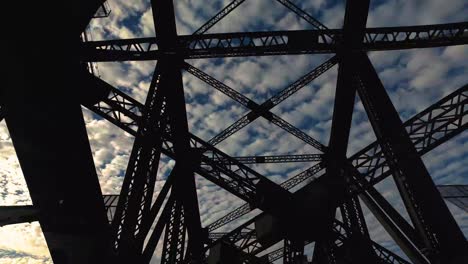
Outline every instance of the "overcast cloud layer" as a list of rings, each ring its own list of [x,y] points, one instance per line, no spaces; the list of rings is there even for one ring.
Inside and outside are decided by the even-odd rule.
[[[402,119],[405,120],[467,83],[468,63],[468,46],[454,46],[445,48],[383,52],[375,52],[368,54]],[[299,55],[293,56],[259,57],[197,60],[187,61],[257,102],[261,103],[330,57],[330,55]],[[336,66],[271,111],[275,113],[324,144],[328,144],[337,72]],[[466,21],[468,6],[464,0],[387,0],[372,1],[367,27],[417,25]],[[103,194],[119,193],[134,138],[84,109],[86,125]],[[183,73],[189,123],[192,132],[207,141],[246,113],[246,109],[189,74]],[[217,146],[230,155],[239,156],[263,154],[293,154],[312,153],[316,151],[267,121],[259,119]],[[208,32],[311,29],[309,25],[276,1],[270,0],[248,0]],[[90,32],[94,40],[155,36],[149,1],[108,0],[112,11],[110,17],[91,21]],[[0,263],[52,263],[38,223],[0,227]],[[423,159],[436,184],[468,184],[468,133],[462,134],[425,155]],[[0,125],[0,205],[15,205],[32,204],[4,121]],[[121,63],[102,63],[98,64],[100,77],[143,103],[156,62],[125,62]],[[197,175],[197,189],[203,226],[207,225],[242,203],[239,199]],[[178,34],[190,34],[230,1],[179,0],[175,1]],[[307,0],[294,2],[330,28],[340,28],[343,22],[344,1]],[[348,155],[352,154],[376,140],[361,103],[357,99],[352,125]],[[290,165],[256,165],[252,168],[280,183],[312,165],[299,163]],[[364,208],[372,239],[402,254],[373,216]],[[400,211],[406,214],[392,179],[388,179],[377,185],[377,189]],[[468,233],[468,215],[449,203],[450,209],[467,237]],[[160,175],[167,175],[175,163],[165,158],[160,167]],[[156,194],[163,185],[165,177],[161,176],[157,182]],[[220,230],[230,230],[242,220]]]

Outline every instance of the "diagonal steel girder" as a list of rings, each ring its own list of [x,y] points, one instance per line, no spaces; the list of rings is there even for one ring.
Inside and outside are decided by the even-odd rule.
[[[150,84],[148,95],[145,104],[146,111],[144,111],[136,133],[134,142],[127,167],[113,221],[113,233],[114,237],[113,244],[114,249],[118,252],[119,258],[125,261],[129,261],[138,257],[142,249],[144,240],[140,233],[143,219],[147,217],[151,206],[153,193],[158,169],[162,143],[158,138],[160,138],[166,125],[168,110],[166,104],[167,97],[167,92],[158,85],[160,76],[161,65],[157,65],[153,78]]]
[[[468,257],[464,251],[468,248],[462,232],[440,195],[430,175],[411,141],[409,134],[404,128],[401,120],[367,55],[361,52],[353,55],[358,67],[354,68],[353,83],[357,89],[377,138],[381,143],[382,151],[392,170],[394,179],[412,221],[423,242],[424,246],[428,251],[427,256],[432,261],[443,261],[449,263],[458,263],[462,259]]]
[[[250,156],[232,157],[243,164],[255,164],[272,163],[276,163],[299,162],[320,162],[324,159],[322,154],[300,154],[294,155],[280,155],[258,156]]]
[[[364,38],[367,19],[370,4],[370,0],[347,0],[346,3],[342,41],[340,44],[339,54],[342,58],[339,65],[336,86],[333,114],[328,147],[327,158],[326,177],[333,179],[334,185],[332,189],[333,195],[338,202],[347,194],[351,191],[349,182],[351,175],[347,159],[348,142],[351,126],[356,94],[356,89],[351,84],[351,71],[354,63],[350,58],[349,54],[361,48]],[[369,263],[375,262],[376,256],[372,249],[371,242],[366,222],[357,196],[353,196],[349,199],[346,199],[339,207],[344,224],[349,232],[350,248],[349,254],[351,259]],[[333,243],[335,235],[329,231],[329,236],[325,239],[318,241],[314,250],[318,252],[331,252],[327,254],[316,254],[316,260],[320,262],[336,262],[330,258],[338,253],[332,252],[335,248]],[[335,218],[336,210],[333,210],[333,215],[330,215],[329,226],[323,227],[332,230],[332,222]]]
[[[440,185],[442,186],[437,186],[439,190],[441,193],[442,197],[466,212],[468,212],[468,185]]]
[[[343,38],[343,29],[331,29],[329,30],[309,30],[287,31],[226,33],[195,35],[183,35],[177,37],[178,45],[168,50],[161,49],[158,45],[156,38],[144,38],[94,41],[82,43],[81,50],[81,60],[86,61],[97,62],[101,61],[156,60],[168,55],[172,54],[176,51],[186,59],[225,57],[278,55],[337,53],[340,42],[335,41]],[[468,21],[459,23],[439,24],[420,26],[372,28],[366,28],[362,45],[362,51],[378,51],[449,46],[468,44]]]

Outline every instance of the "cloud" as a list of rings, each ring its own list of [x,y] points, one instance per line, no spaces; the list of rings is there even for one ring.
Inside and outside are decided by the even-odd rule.
[[[32,222],[34,223],[19,224],[0,227],[0,235],[2,239],[0,242],[0,263],[51,263],[50,256],[40,225],[36,222]],[[6,262],[7,260],[12,262]]]

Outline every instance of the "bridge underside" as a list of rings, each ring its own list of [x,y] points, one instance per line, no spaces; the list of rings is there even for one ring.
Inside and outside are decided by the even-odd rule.
[[[31,206],[0,208],[0,225],[39,220],[54,263],[150,263],[156,249],[162,242],[161,263],[204,263],[213,264],[272,263],[281,258],[285,264],[305,263],[304,247],[314,242],[313,263],[409,263],[393,252],[372,241],[361,206],[362,200],[412,263],[468,263],[468,243],[444,202],[444,197],[466,211],[466,187],[436,187],[423,162],[421,156],[464,131],[467,126],[468,85],[463,86],[403,124],[367,55],[366,51],[439,47],[468,44],[468,22],[410,27],[366,28],[369,1],[347,0],[344,28],[331,30],[288,0],[276,0],[312,25],[315,29],[300,31],[253,32],[203,34],[246,0],[234,0],[192,35],[182,37],[177,34],[173,0],[151,0],[156,36],[142,39],[88,41],[84,32],[91,19],[109,14],[103,0],[73,1],[65,3],[11,3],[12,10],[23,10],[25,26],[6,27],[8,41],[1,42],[7,66],[3,76],[8,81],[0,89],[0,118],[5,120],[33,202]],[[263,103],[259,104],[185,61],[184,59],[309,54],[330,53],[335,55]],[[329,143],[325,145],[273,113],[272,109],[338,63],[339,67]],[[120,194],[102,196],[82,113],[82,105],[136,138],[135,139]],[[247,114],[207,142],[189,132],[181,71],[186,71],[250,110]],[[316,149],[320,154],[230,157],[215,146],[260,117],[265,119]],[[158,60],[145,103],[141,103],[92,74],[93,63],[105,61],[134,61]],[[194,178],[195,172],[247,203],[205,227],[201,224]],[[361,100],[377,140],[350,157],[346,156],[356,94]],[[279,185],[245,164],[308,162],[314,165]],[[393,177],[410,219],[406,220],[373,186],[389,177]],[[157,197],[153,199],[161,153],[173,159],[177,163]],[[257,208],[263,212],[232,230],[220,233],[217,229],[240,218]],[[283,248],[265,253],[271,246],[282,241]],[[335,219],[339,209],[341,220]]]

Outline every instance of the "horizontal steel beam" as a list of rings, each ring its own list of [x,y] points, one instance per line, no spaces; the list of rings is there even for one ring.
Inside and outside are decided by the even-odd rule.
[[[322,161],[322,154],[304,154],[294,155],[281,155],[259,156],[252,156],[232,157],[243,164],[253,164],[274,163],[279,163],[302,162],[318,162]]]
[[[3,226],[13,224],[18,224],[22,223],[38,221],[39,219],[39,210],[31,205],[27,205],[25,206],[0,206],[0,227]]]
[[[0,226],[30,222],[37,221],[39,220],[39,210],[31,205],[27,205],[23,206],[0,206]],[[118,194],[113,194],[111,195],[103,195],[103,199],[109,222],[110,224],[113,218],[115,209],[119,196]]]
[[[156,38],[125,39],[97,41],[82,43],[82,49],[81,60],[86,61],[102,61],[157,60],[163,57],[177,54],[187,59],[203,58],[248,56],[283,55],[329,53],[335,53],[340,45],[343,33],[341,29],[333,29],[329,30],[311,30],[228,33],[178,36],[179,46],[168,49],[159,49]],[[403,27],[368,28],[365,32],[362,48],[366,51],[409,49],[459,45],[468,43],[468,22],[457,23]]]

